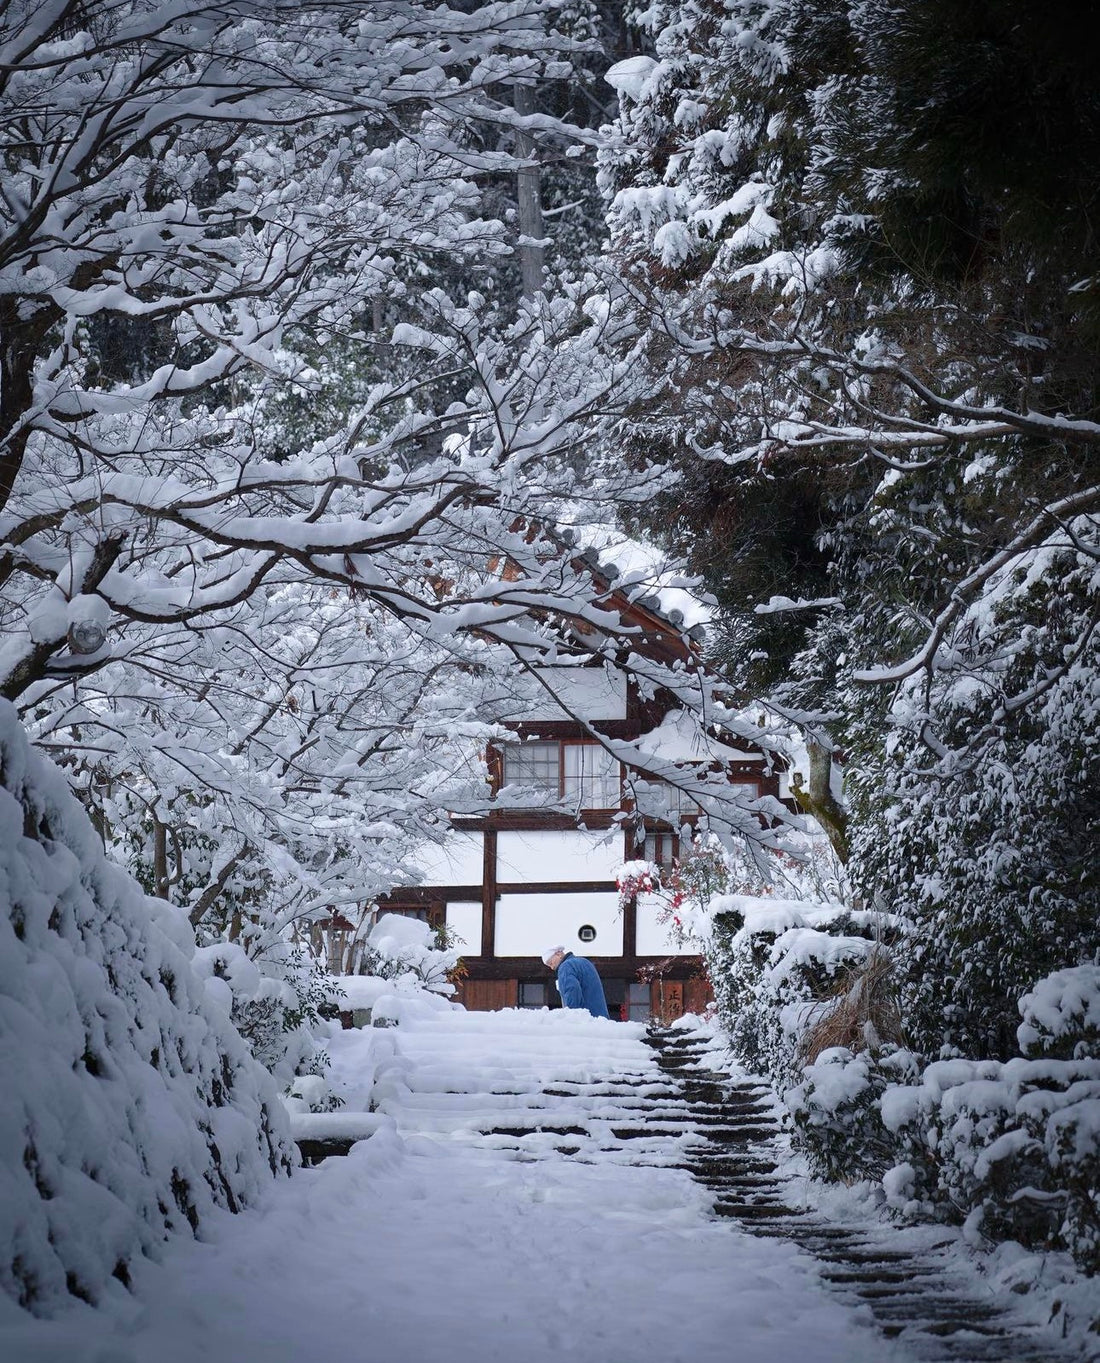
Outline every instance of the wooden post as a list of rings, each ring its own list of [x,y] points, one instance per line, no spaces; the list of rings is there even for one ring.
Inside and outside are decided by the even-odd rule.
[[[490,828],[484,832],[482,903],[482,932],[481,955],[482,959],[492,959],[495,955],[495,915],[497,891],[497,832]]]
[[[629,961],[637,956],[636,946],[637,928],[637,903],[636,896],[631,895],[624,904],[622,909],[623,921],[623,939],[622,956]]]

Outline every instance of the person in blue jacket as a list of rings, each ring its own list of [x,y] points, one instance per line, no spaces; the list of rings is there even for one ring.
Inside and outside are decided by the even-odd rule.
[[[542,958],[545,964],[556,972],[558,989],[564,1006],[571,1008],[586,1008],[593,1016],[608,1018],[609,1014],[602,983],[594,966],[585,958],[575,956],[560,945],[547,949]]]

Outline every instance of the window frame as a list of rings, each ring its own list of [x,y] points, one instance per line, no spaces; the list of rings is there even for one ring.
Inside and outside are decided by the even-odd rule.
[[[498,745],[500,777],[497,792],[507,785],[528,785],[554,795],[555,801],[576,810],[607,811],[620,810],[623,804],[623,764],[598,741],[591,739],[565,738],[532,738]],[[540,782],[526,775],[509,774],[509,756],[534,748],[556,749],[556,788],[548,781]],[[584,773],[582,758],[580,774],[569,773],[566,751],[592,749],[604,754],[608,765],[606,772]],[[605,783],[615,785],[615,803],[586,803],[584,797],[591,793],[605,793]],[[571,787],[575,781],[578,796],[573,799]]]
[[[549,990],[550,986],[546,980],[533,980],[520,978],[517,982],[517,996],[516,1007],[531,1010],[546,1008],[550,1006]],[[524,997],[525,991],[535,989],[542,990],[542,997],[540,1002],[527,1002]]]

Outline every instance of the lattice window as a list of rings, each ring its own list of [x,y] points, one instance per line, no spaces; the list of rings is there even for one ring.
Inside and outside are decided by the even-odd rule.
[[[505,785],[525,785],[544,791],[577,809],[615,809],[621,805],[620,767],[616,758],[597,743],[551,742],[531,742],[504,746],[503,751],[503,781]]]
[[[652,1015],[651,992],[651,985],[647,982],[630,982],[628,986],[627,1003],[628,1020],[642,1022],[648,1021]]]
[[[506,746],[503,751],[504,761],[504,784],[532,786],[549,791],[556,796],[560,793],[561,771],[561,745],[556,742],[534,742]]]
[[[639,846],[639,853],[642,859],[661,867],[670,867],[679,854],[679,837],[668,831],[647,831]]]
[[[578,808],[599,809],[618,808],[621,799],[619,764],[615,757],[604,748],[594,744],[564,744],[563,796]]]

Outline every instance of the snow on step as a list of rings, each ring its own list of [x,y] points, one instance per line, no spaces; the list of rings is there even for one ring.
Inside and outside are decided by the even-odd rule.
[[[336,1070],[344,1076],[355,1072],[358,1053],[375,1068],[371,1098],[374,1109],[395,1119],[399,1131],[457,1139],[491,1141],[494,1134],[511,1136],[525,1154],[555,1152],[552,1143],[537,1137],[586,1136],[612,1148],[621,1143],[611,1128],[629,1128],[645,1117],[679,1135],[689,1133],[693,1122],[682,1105],[669,1104],[669,1090],[642,1025],[610,1022],[569,1011],[504,1010],[496,1013],[454,1013],[406,1016],[386,1034],[387,1063],[377,1066],[379,1039],[376,1028],[332,1038]],[[659,1096],[646,1107],[645,1090]]]
[[[613,1132],[643,1124],[636,1086],[622,1079],[629,1072],[651,1084],[658,1112],[670,1111],[669,1087],[635,1029],[564,1015],[452,1015],[450,1030],[403,1019],[397,1028],[341,1033],[331,1038],[333,1087],[348,1105],[316,1129],[355,1130],[357,1101],[374,1131],[343,1156],[300,1171],[253,1216],[224,1217],[207,1243],[170,1246],[163,1264],[141,1264],[131,1301],[121,1289],[109,1312],[85,1312],[74,1322],[36,1322],[36,1338],[0,1335],[0,1355],[24,1363],[196,1363],[303,1363],[314,1358],[394,1363],[601,1363],[618,1358],[631,1363],[886,1363],[897,1355],[822,1288],[809,1261],[789,1245],[757,1242],[709,1215],[710,1194],[681,1167],[652,1167],[675,1160],[688,1136],[615,1139]],[[526,1134],[509,1138],[485,1133],[485,1121],[497,1113]],[[532,1128],[536,1121],[578,1127],[579,1136]],[[376,1113],[363,1111],[381,1093]]]
[[[821,1278],[859,1310],[870,1313],[882,1335],[904,1349],[904,1357],[927,1363],[1069,1363],[1071,1352],[1032,1322],[1021,1320],[1011,1303],[984,1300],[980,1286],[959,1281],[958,1266],[940,1252],[943,1246],[926,1244],[928,1228],[903,1231],[873,1222],[849,1226],[830,1221],[801,1203],[794,1178],[783,1171],[778,1128],[774,1123],[770,1140],[764,1123],[750,1150],[746,1147],[745,1132],[708,1131],[717,1144],[709,1151],[694,1150],[687,1163],[697,1179],[715,1193],[714,1213],[740,1225],[762,1240],[796,1244],[823,1262]],[[677,1062],[699,1063],[705,1054],[702,1044],[680,1046]],[[737,1084],[717,1099],[724,1107],[739,1095],[749,1097],[747,1086]],[[758,1107],[767,1117],[768,1103],[761,1102]]]

